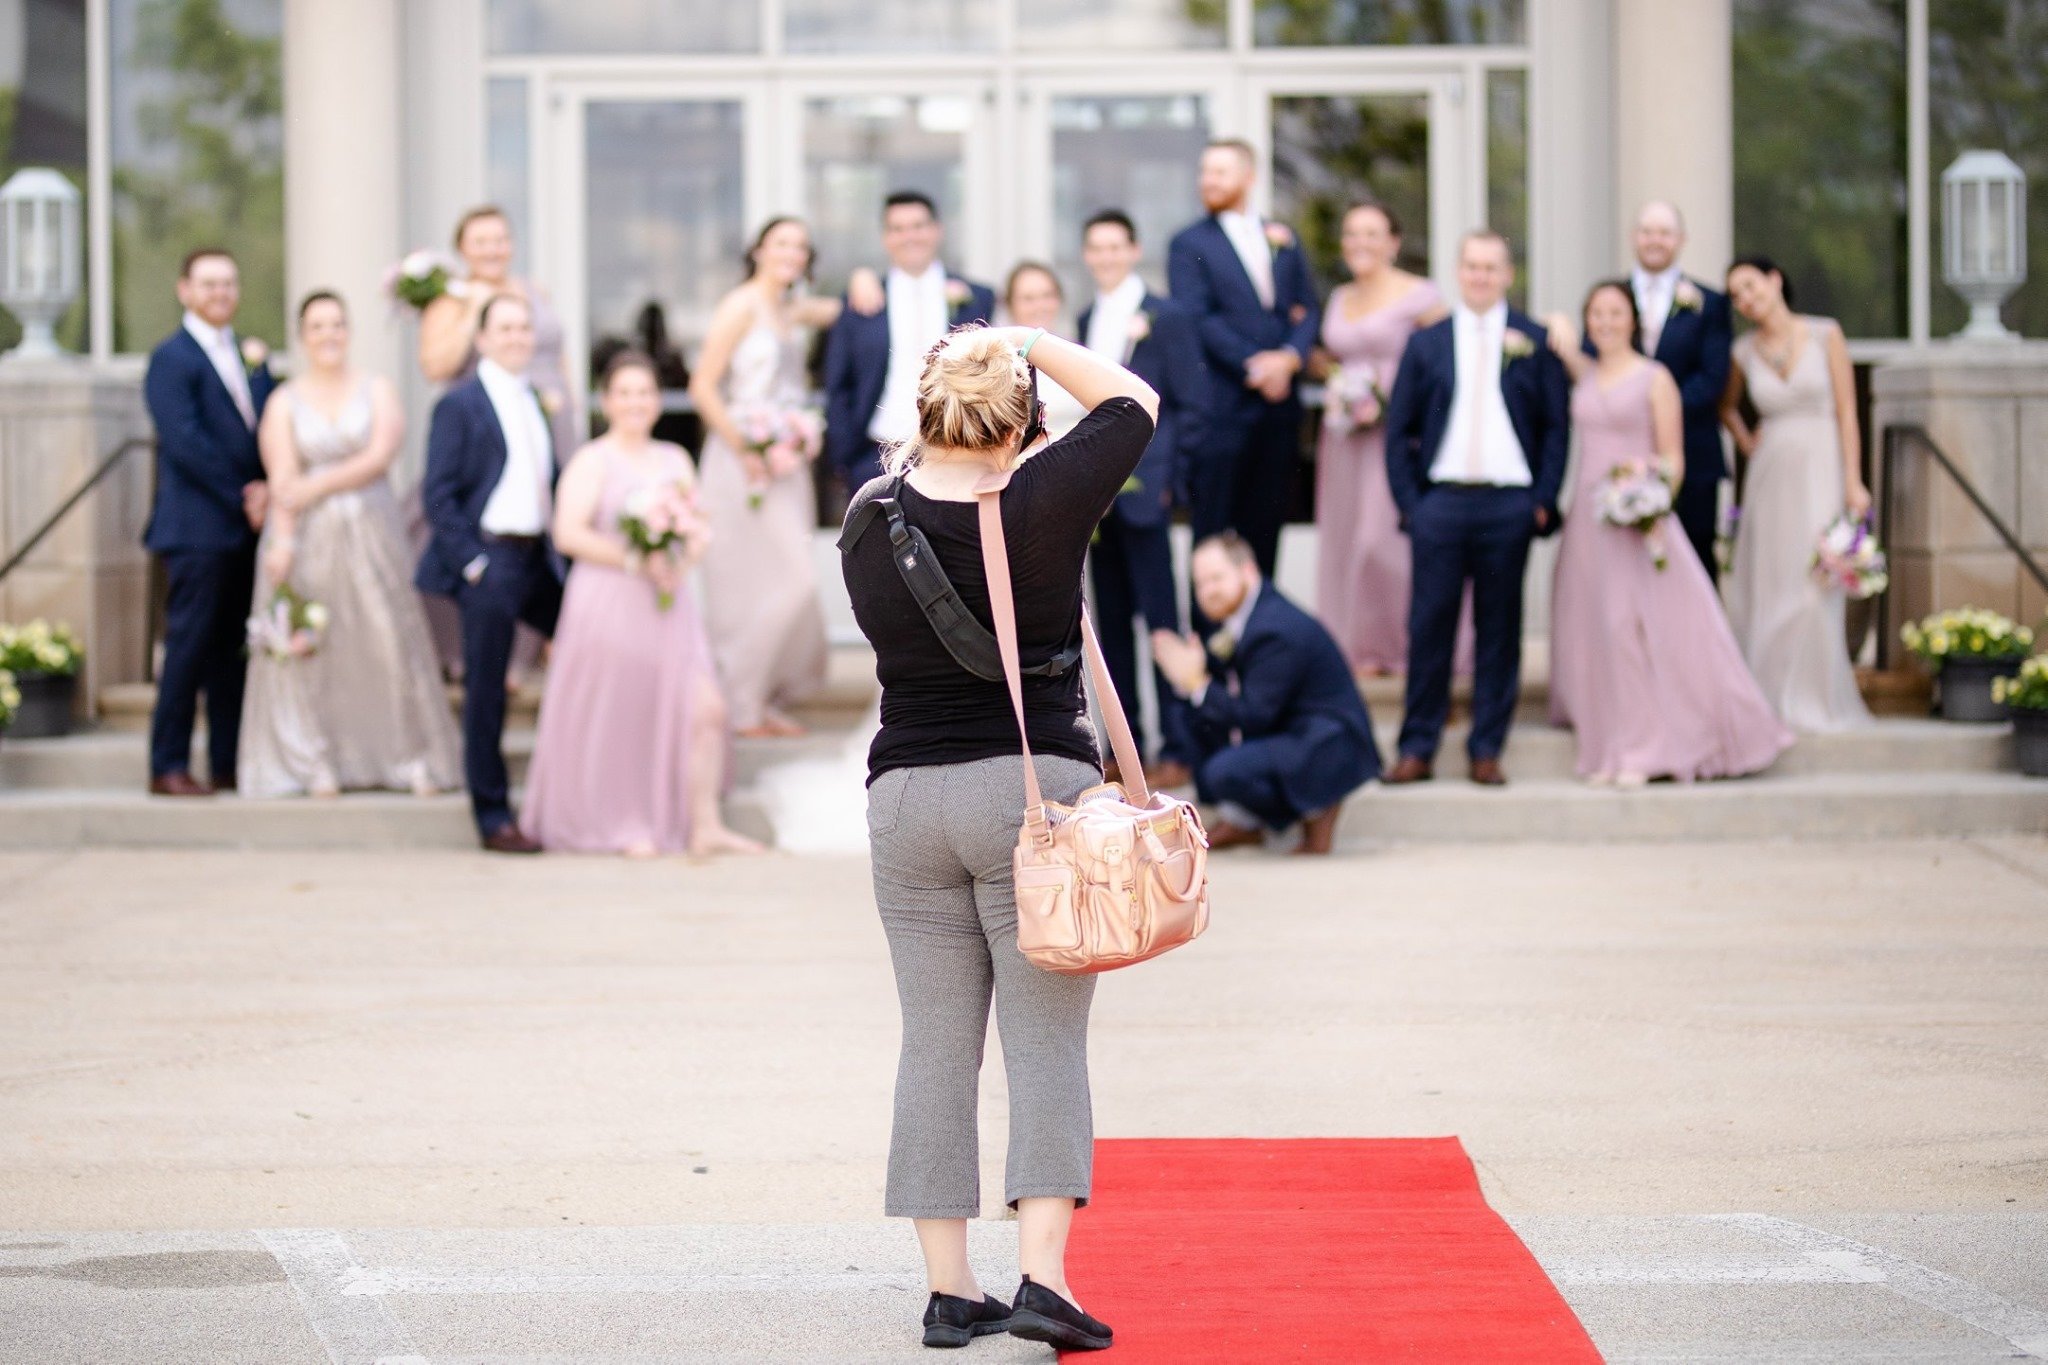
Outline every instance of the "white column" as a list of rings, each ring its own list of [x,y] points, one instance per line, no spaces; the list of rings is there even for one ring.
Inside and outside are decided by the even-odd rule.
[[[285,147],[285,213],[288,308],[312,288],[331,287],[347,300],[354,323],[354,359],[364,371],[396,378],[405,357],[380,292],[383,272],[401,252],[401,68],[398,0],[285,0],[283,50]]]
[[[1530,7],[1532,62],[1530,108],[1530,212],[1529,297],[1534,310],[1574,312],[1590,281],[1612,275],[1623,262],[1614,228],[1614,118],[1612,46],[1615,0],[1545,0]]]
[[[1733,252],[1732,65],[1732,0],[1685,0],[1681,5],[1657,0],[1616,0],[1614,30],[1616,211],[1623,242],[1641,203],[1662,198],[1678,204],[1687,221],[1689,239],[1682,262],[1688,273],[1718,283]]]

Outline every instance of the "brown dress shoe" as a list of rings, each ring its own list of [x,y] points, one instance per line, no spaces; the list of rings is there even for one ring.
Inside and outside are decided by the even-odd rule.
[[[507,854],[537,854],[543,851],[541,844],[525,835],[514,825],[509,825],[481,838],[481,845],[485,851]]]
[[[1334,836],[1342,803],[1334,804],[1323,811],[1305,817],[1302,824],[1302,838],[1293,852],[1297,855],[1321,856],[1331,854],[1334,844]]]
[[[173,797],[211,797],[214,793],[214,787],[195,779],[185,772],[173,772],[151,779],[148,788],[150,794]]]
[[[217,793],[238,793],[238,778],[232,774],[224,777],[211,779],[213,790]]]
[[[1432,780],[1433,768],[1429,761],[1413,756],[1403,756],[1392,770],[1381,779],[1386,785],[1404,785]]]
[[[1476,758],[1470,761],[1469,777],[1472,782],[1484,786],[1503,786],[1507,784],[1507,777],[1497,758]]]
[[[1263,832],[1259,829],[1240,826],[1226,820],[1220,820],[1207,827],[1208,846],[1211,852],[1241,846],[1262,846],[1264,841]]]
[[[1183,787],[1193,784],[1194,776],[1188,765],[1172,760],[1161,760],[1147,774],[1148,785],[1153,789]]]

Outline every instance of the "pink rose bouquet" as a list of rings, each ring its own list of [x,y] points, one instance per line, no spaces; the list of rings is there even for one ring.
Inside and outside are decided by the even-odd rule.
[[[751,404],[736,410],[733,415],[748,454],[754,458],[749,467],[749,506],[758,511],[763,504],[768,485],[800,471],[821,452],[824,428],[821,414],[810,408],[776,408]]]
[[[1323,415],[1324,427],[1339,434],[1371,430],[1383,420],[1386,396],[1373,366],[1362,362],[1347,363],[1333,371],[1325,381]]]
[[[1813,578],[1825,588],[1841,592],[1851,600],[1861,600],[1883,592],[1888,585],[1888,561],[1867,520],[1851,518],[1844,515],[1837,517],[1820,535],[1809,569]]]
[[[618,523],[618,529],[632,549],[642,556],[657,554],[675,555],[689,539],[706,537],[707,529],[692,491],[679,481],[647,485],[636,490],[625,499]],[[665,611],[673,605],[673,595],[662,591],[658,596],[658,605]]]
[[[1656,569],[1662,571],[1668,566],[1668,554],[1663,538],[1663,525],[1673,506],[1671,484],[1657,460],[1641,459],[1622,462],[1614,466],[1601,490],[1600,511],[1603,520],[1612,525],[1636,531],[1643,535]]]
[[[301,595],[288,584],[280,584],[266,608],[251,615],[246,622],[246,643],[251,654],[281,661],[307,658],[318,652],[331,618],[326,607]]]

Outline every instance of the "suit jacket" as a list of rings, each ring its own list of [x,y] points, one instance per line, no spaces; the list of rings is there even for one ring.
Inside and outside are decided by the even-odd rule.
[[[201,550],[228,551],[246,547],[256,536],[244,514],[242,488],[265,478],[255,430],[248,426],[204,347],[182,326],[152,352],[144,378],[144,396],[157,435],[156,490],[143,542],[151,551]],[[248,378],[258,423],[275,383],[266,365],[255,368]]]
[[[432,595],[455,596],[464,582],[463,568],[490,550],[480,525],[483,512],[503,473],[508,456],[504,432],[481,378],[473,376],[450,387],[436,404],[431,419],[425,472],[421,486],[423,507],[431,537],[416,569],[415,586]],[[561,578],[566,570],[543,529],[550,568]],[[559,479],[560,460],[557,452],[550,484]]]
[[[1299,811],[1317,811],[1330,806],[1379,772],[1380,762],[1368,712],[1345,657],[1325,627],[1266,582],[1228,659],[1216,660],[1212,636],[1211,684],[1193,713],[1197,729],[1210,744],[1223,743],[1234,730],[1245,740],[1281,738],[1276,760],[1289,801]]]
[[[1728,476],[1718,409],[1731,366],[1732,322],[1728,295],[1687,279],[1700,293],[1701,305],[1696,309],[1679,308],[1675,296],[1653,356],[1668,369],[1679,386],[1683,410],[1686,482],[1717,481]]]
[[[867,431],[885,384],[891,356],[890,328],[887,311],[868,316],[844,306],[839,319],[828,333],[825,352],[826,429],[824,454],[842,472],[850,471],[874,445]],[[970,297],[949,309],[948,328],[979,322],[988,324],[995,312],[994,292],[988,287],[948,273],[948,285],[965,285]]]
[[[1244,386],[1244,362],[1255,352],[1288,346],[1306,361],[1316,343],[1321,323],[1321,305],[1297,240],[1273,252],[1274,305],[1265,307],[1227,234],[1213,215],[1192,224],[1173,237],[1169,250],[1169,289],[1174,300],[1195,316],[1209,377],[1209,409],[1213,419],[1237,429],[1251,424],[1266,405],[1264,399]]]
[[[1165,522],[1175,501],[1184,499],[1193,442],[1201,429],[1206,372],[1202,364],[1195,321],[1178,303],[1146,291],[1138,317],[1146,319],[1150,330],[1144,338],[1126,346],[1123,365],[1154,388],[1160,397],[1155,433],[1135,472],[1138,489],[1118,495],[1112,513],[1133,526],[1154,526]],[[1085,346],[1094,309],[1093,302],[1078,317],[1079,338]]]
[[[1389,483],[1404,523],[1431,484],[1430,471],[1449,423],[1458,386],[1453,317],[1416,332],[1405,350],[1386,409],[1386,454]],[[1529,464],[1535,504],[1548,512],[1547,535],[1561,525],[1558,504],[1565,471],[1569,432],[1569,383],[1561,361],[1548,349],[1545,328],[1512,307],[1508,312],[1507,332],[1526,335],[1532,347],[1528,355],[1510,360],[1504,353],[1500,382],[1509,419]]]

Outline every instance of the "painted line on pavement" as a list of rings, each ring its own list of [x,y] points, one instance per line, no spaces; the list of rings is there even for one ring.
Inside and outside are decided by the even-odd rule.
[[[406,1332],[377,1299],[349,1296],[343,1288],[352,1275],[364,1271],[340,1232],[324,1229],[260,1229],[253,1232],[283,1270],[334,1365],[429,1365],[426,1357],[417,1352]]]
[[[1792,1264],[1731,1257],[1697,1258],[1678,1261],[1654,1261],[1567,1257],[1540,1262],[1553,1281],[1562,1286],[1760,1284],[1832,1284],[1883,1283],[1882,1271],[1867,1265],[1832,1264],[1813,1260]]]
[[[1789,1220],[1761,1214],[1707,1215],[1714,1221],[1738,1227],[1799,1250],[1816,1262],[1827,1258],[1843,1265],[1853,1260],[1879,1272],[1879,1282],[1899,1295],[2003,1338],[2024,1355],[2048,1360],[2048,1314],[2028,1307],[1981,1286],[1865,1244]]]
[[[677,1274],[673,1273],[596,1273],[525,1269],[437,1271],[390,1267],[367,1269],[357,1266],[341,1279],[337,1292],[350,1298],[394,1295],[635,1294],[844,1292],[849,1290],[912,1289],[924,1293],[921,1271],[891,1272]]]

